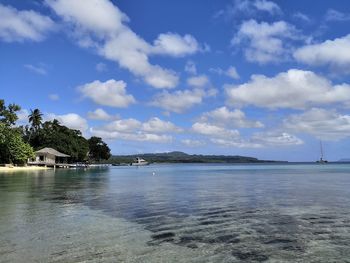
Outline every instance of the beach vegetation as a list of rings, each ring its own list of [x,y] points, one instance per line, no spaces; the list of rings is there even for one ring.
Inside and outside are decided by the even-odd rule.
[[[92,136],[89,140],[88,138],[89,148],[89,159],[93,161],[99,162],[102,160],[108,160],[111,156],[110,149],[106,143],[99,137]]]

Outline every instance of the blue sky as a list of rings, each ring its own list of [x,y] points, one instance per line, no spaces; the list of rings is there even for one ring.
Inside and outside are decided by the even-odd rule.
[[[319,158],[319,141],[323,140],[327,160],[349,158],[350,108],[350,4],[346,1],[301,1],[236,0],[226,1],[171,1],[151,0],[147,1],[73,0],[50,0],[40,1],[0,0],[0,83],[1,97],[8,103],[14,102],[22,106],[19,123],[23,125],[30,109],[39,108],[44,114],[45,120],[57,119],[69,127],[81,130],[85,136],[99,136],[108,142],[114,154],[173,151],[178,150],[190,153],[244,155],[267,159],[298,161],[313,161]]]

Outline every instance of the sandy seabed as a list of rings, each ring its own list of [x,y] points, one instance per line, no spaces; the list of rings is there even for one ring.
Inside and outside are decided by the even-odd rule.
[[[30,171],[39,170],[43,170],[52,169],[47,167],[41,166],[27,166],[19,167],[13,166],[15,167],[0,167],[0,172],[7,172],[24,171]]]

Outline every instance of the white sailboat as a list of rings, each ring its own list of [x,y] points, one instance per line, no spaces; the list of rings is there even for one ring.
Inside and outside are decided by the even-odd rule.
[[[322,141],[320,141],[320,155],[321,153],[320,158],[318,161],[315,162],[322,164],[328,163],[328,161],[324,159],[324,153],[323,148]]]
[[[140,166],[149,165],[149,163],[145,160],[139,157],[137,157],[135,162],[131,163],[132,166]]]

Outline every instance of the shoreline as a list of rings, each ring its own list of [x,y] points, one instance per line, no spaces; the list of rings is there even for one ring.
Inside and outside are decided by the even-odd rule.
[[[45,170],[52,169],[47,167],[41,166],[31,166],[19,167],[13,166],[15,167],[0,167],[0,172],[8,172],[25,171],[32,171],[41,170]]]

